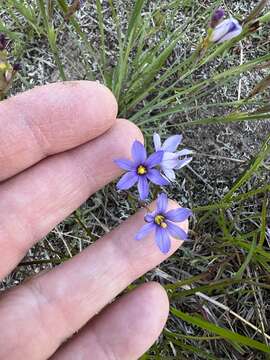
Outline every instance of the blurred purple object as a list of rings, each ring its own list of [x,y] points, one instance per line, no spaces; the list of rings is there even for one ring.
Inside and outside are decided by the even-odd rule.
[[[217,8],[219,9],[216,9],[212,16],[209,26],[213,29],[218,25],[223,18],[225,14],[224,10],[221,8]]]

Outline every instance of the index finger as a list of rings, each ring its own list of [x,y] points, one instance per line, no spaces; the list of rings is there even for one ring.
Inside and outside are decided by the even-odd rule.
[[[104,86],[96,82],[84,81],[72,81],[52,84],[35,88],[0,103],[0,181],[4,180],[29,167],[46,157],[78,146],[102,134],[115,123],[117,111],[117,103],[112,93]]]

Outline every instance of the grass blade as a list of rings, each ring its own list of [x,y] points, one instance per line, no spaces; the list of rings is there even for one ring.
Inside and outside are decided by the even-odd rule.
[[[181,319],[193,325],[221,336],[225,339],[243,345],[259,350],[265,353],[270,353],[270,347],[260,342],[239,334],[227,329],[223,328],[204,320],[197,316],[192,316],[174,308],[171,308],[171,313]]]

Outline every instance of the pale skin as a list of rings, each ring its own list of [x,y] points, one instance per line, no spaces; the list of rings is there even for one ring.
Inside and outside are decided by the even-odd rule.
[[[117,119],[117,104],[109,90],[95,82],[60,83],[39,87],[11,98],[0,103],[0,255],[0,280],[8,275],[22,259],[28,249],[77,208],[91,195],[121,175],[121,171],[112,161],[118,158],[130,158],[130,148],[135,139],[143,141],[141,132],[135,125],[126,120]],[[134,235],[143,224],[145,210],[141,209],[133,216],[78,255],[54,269],[36,276],[13,289],[0,294],[0,360],[41,360],[45,359],[62,360],[136,360],[150,347],[160,334],[167,320],[169,305],[167,295],[158,283],[145,284],[112,302],[130,283],[163,261],[179,248],[182,242],[172,238],[172,248],[166,256],[160,252],[155,243],[153,234],[140,241],[134,241]],[[179,225],[187,231],[189,223],[185,222]],[[176,203],[170,202],[170,208],[178,207]]]

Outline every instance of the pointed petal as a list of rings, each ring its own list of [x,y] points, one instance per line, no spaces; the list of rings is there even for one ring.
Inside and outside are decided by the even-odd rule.
[[[132,151],[132,158],[134,159],[135,165],[142,164],[146,160],[147,156],[146,150],[143,144],[137,140],[133,142],[131,153]]]
[[[155,214],[156,216],[156,211],[155,211],[151,213],[147,213],[144,217],[144,220],[149,223],[153,222],[154,220]]]
[[[178,156],[174,153],[169,152],[165,152],[163,156],[163,157],[162,161],[160,165],[162,169],[162,170],[167,169],[172,169],[176,167],[179,161]]]
[[[135,171],[131,171],[133,172],[128,172],[122,176],[120,180],[118,181],[117,186],[116,184],[117,189],[122,190],[126,190],[130,188],[137,182],[138,178],[138,176]]]
[[[166,213],[165,216],[169,221],[176,222],[182,222],[189,218],[188,217],[192,216],[192,212],[190,209],[186,208],[180,208],[172,210],[171,210]]]
[[[157,213],[165,213],[167,208],[168,202],[168,198],[166,194],[165,193],[161,193],[158,195],[157,202]]]
[[[146,175],[149,180],[155,184],[158,185],[163,186],[168,185],[171,183],[164,177],[163,177],[157,169],[150,169],[147,173],[147,175]]]
[[[231,18],[225,20],[220,23],[214,30],[211,37],[211,41],[214,42],[221,43],[227,40],[229,40],[239,35],[242,31],[242,27],[237,20],[231,17]]]
[[[138,188],[140,199],[143,200],[147,199],[147,198],[149,194],[149,185],[146,176],[139,176],[138,179]]]
[[[145,161],[145,165],[150,169],[160,164],[163,158],[164,152],[162,151],[157,151],[149,156],[149,158]]]
[[[170,181],[174,181],[176,177],[174,170],[170,169],[167,169],[166,168],[162,169],[162,170],[164,174]]]
[[[140,240],[144,237],[148,235],[149,233],[150,232],[155,229],[155,225],[153,223],[150,223],[143,225],[143,227],[139,230],[135,236],[135,240]]]
[[[180,143],[181,143],[182,139],[182,135],[175,135],[171,136],[164,142],[162,146],[162,150],[172,152],[176,151],[177,148]]]
[[[177,159],[173,159],[175,160],[170,160],[162,161],[160,165],[162,170],[164,171],[166,169],[172,169],[176,168],[177,164],[178,166],[179,160]]]
[[[193,151],[188,149],[184,149],[175,153],[178,157],[189,155],[193,153]]]
[[[242,30],[242,27],[240,26],[238,27],[236,27],[235,30],[231,31],[230,31],[219,40],[218,43],[221,43],[225,41],[230,40],[235,37],[241,34]]]
[[[171,152],[165,151],[163,156],[163,160],[165,161],[172,160],[177,160],[178,158],[177,152],[173,152],[175,153]]]
[[[172,223],[168,222],[167,223],[167,228],[170,235],[175,238],[182,240],[187,240],[187,234],[183,229],[176,225]]]
[[[188,158],[182,160],[179,160],[176,166],[175,165],[175,169],[177,169],[178,170],[187,165],[192,161],[192,157]]]
[[[167,230],[164,229],[158,226],[156,228],[156,234],[155,238],[157,246],[158,246],[162,253],[166,254],[169,252],[171,245],[171,243]]]
[[[135,167],[133,162],[127,159],[116,159],[118,160],[114,160],[114,163],[120,167],[121,168],[125,170],[130,171],[135,170],[136,167]]]
[[[153,140],[155,149],[156,151],[160,150],[161,146],[161,139],[159,135],[160,134],[155,133],[153,136]]]
[[[212,42],[216,42],[220,41],[221,38],[228,33],[229,30],[231,25],[231,19],[225,19],[218,25],[217,25],[213,31],[210,39]]]

